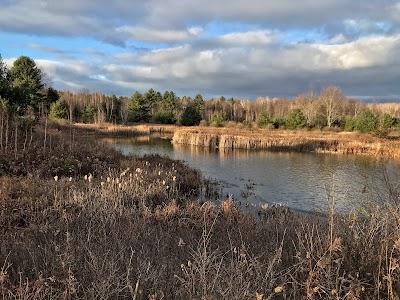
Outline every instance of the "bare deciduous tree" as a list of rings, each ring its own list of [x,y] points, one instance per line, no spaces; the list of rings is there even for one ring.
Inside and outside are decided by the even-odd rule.
[[[337,121],[340,116],[341,109],[344,102],[346,98],[342,91],[339,87],[335,86],[331,86],[322,90],[320,96],[320,100],[324,108],[327,126],[331,128],[335,121]]]

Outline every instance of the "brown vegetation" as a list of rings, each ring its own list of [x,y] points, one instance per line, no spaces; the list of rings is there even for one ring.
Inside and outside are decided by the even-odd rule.
[[[81,134],[74,136],[68,127],[49,124],[37,129],[29,147],[1,150],[0,165],[0,298],[6,299],[259,299],[398,299],[400,292],[400,213],[398,190],[391,186],[386,205],[349,216],[334,215],[334,199],[329,199],[331,206],[327,218],[293,214],[286,207],[261,205],[258,214],[249,215],[242,212],[230,197],[217,204],[195,201],[202,185],[201,175],[180,162],[157,156],[137,157],[124,157],[112,150],[92,143]]]
[[[294,131],[245,129],[217,128],[198,127],[194,128],[182,128],[174,132],[173,143],[188,145],[204,146],[214,148],[247,149],[256,150],[263,149],[273,151],[290,151],[345,154],[356,154],[373,156],[379,158],[400,159],[400,141],[397,135],[390,138],[384,139],[366,134],[343,132],[338,133],[330,131]]]
[[[142,135],[157,134],[172,135],[179,127],[175,125],[159,124],[140,124],[122,125],[106,123],[75,123],[65,122],[61,120],[55,120],[51,121],[55,124],[57,123],[62,124],[63,127],[69,127],[78,131],[82,131],[85,136],[91,132],[96,135],[115,136],[133,136]]]

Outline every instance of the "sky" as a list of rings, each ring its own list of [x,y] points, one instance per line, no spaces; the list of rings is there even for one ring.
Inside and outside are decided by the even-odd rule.
[[[259,96],[291,98],[309,91],[317,92],[328,86],[339,86],[347,96],[363,100],[375,100],[400,102],[400,1],[391,0],[229,0],[83,0],[0,0],[0,54],[9,67],[17,57],[24,55],[31,57],[46,73],[53,87],[60,90],[100,92],[107,94],[131,96],[136,90],[143,93],[151,88],[161,91],[172,90],[179,96],[194,96],[199,93],[207,98],[223,96],[254,100]]]

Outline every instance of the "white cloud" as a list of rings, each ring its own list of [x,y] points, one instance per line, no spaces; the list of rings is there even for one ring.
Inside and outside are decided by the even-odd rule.
[[[122,26],[124,27],[117,28],[116,31],[117,34],[121,34],[126,39],[132,41],[141,41],[155,43],[174,43],[186,40],[196,36],[192,33],[197,31],[192,28],[188,30],[158,30],[147,28],[140,27]]]
[[[349,43],[337,45],[316,45],[314,46],[329,58],[325,65],[325,68],[341,68],[345,69],[362,68],[378,66],[392,64],[394,59],[400,59],[396,49],[400,49],[400,36],[395,36],[385,37],[379,36],[377,37],[373,37],[365,38]]]
[[[230,33],[228,34],[222,35],[219,39],[221,42],[229,45],[246,46],[255,46],[264,45],[272,43],[275,39],[273,35],[269,32],[265,31],[249,31],[247,32]]]

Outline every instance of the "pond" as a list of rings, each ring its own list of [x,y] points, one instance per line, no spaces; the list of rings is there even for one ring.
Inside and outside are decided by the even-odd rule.
[[[145,136],[146,137],[108,139],[107,142],[124,154],[131,154],[141,156],[148,154],[159,154],[173,159],[182,160],[190,166],[201,171],[205,178],[215,180],[220,183],[220,199],[210,199],[218,201],[230,194],[244,207],[252,207],[267,203],[285,205],[297,211],[326,213],[327,205],[334,201],[337,212],[346,213],[371,205],[375,205],[386,201],[389,187],[398,187],[400,179],[400,163],[395,161],[386,162],[378,161],[370,157],[307,153],[255,151],[216,149],[194,146],[187,146],[172,144],[170,139],[161,137]]]

